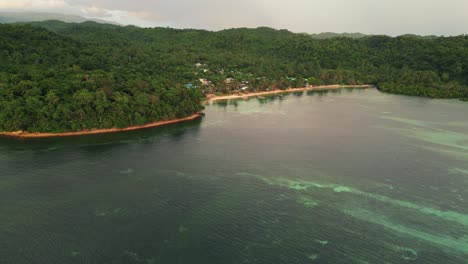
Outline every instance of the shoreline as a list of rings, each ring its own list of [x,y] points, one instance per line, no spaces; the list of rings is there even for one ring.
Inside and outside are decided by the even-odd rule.
[[[202,112],[183,118],[155,122],[139,126],[133,126],[122,128],[95,129],[72,132],[55,133],[27,132],[22,131],[10,132],[0,132],[0,136],[16,138],[42,138],[63,137],[67,137],[113,133],[139,130],[184,122],[194,120],[202,116]],[[319,86],[315,86],[299,88],[290,88],[283,90],[277,90],[247,93],[238,95],[225,95],[217,96],[208,94],[206,102],[211,102],[221,100],[239,99],[252,97],[266,95],[297,92],[299,91],[322,90],[347,89],[354,88],[360,88],[364,89],[374,87],[371,85],[323,85]]]
[[[223,95],[219,96],[213,95],[207,95],[207,102],[211,102],[221,100],[239,99],[253,97],[257,96],[277,94],[284,93],[289,93],[301,91],[322,90],[348,89],[354,88],[358,88],[365,89],[375,87],[372,85],[323,85],[319,86],[315,86],[298,88],[290,88],[283,90],[278,90],[259,92],[255,92],[235,95]]]
[[[96,129],[90,130],[86,130],[74,132],[52,133],[33,133],[20,131],[12,132],[0,132],[0,136],[19,138],[42,138],[63,137],[67,137],[87,135],[92,135],[114,133],[129,131],[132,131],[144,129],[157,127],[166,125],[179,123],[194,120],[202,116],[202,113],[197,113],[190,116],[183,118],[161,121],[154,122],[139,126],[133,126],[122,128]]]

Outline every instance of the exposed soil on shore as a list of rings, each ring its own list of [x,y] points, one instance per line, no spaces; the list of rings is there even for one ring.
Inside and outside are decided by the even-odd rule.
[[[198,118],[203,114],[197,112],[196,114],[183,118],[163,121],[159,121],[139,126],[134,126],[123,128],[96,129],[91,130],[79,131],[75,132],[53,133],[31,133],[22,131],[10,132],[0,132],[0,136],[14,137],[21,138],[37,138],[60,137],[66,137],[86,135],[90,135],[110,133],[114,133],[126,131],[131,131],[150,128],[166,125],[184,122],[194,120]]]

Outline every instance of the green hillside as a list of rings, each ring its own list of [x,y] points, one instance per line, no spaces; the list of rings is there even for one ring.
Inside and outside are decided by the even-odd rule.
[[[324,33],[312,34],[310,36],[316,39],[325,39],[342,37],[349,38],[363,38],[369,36],[361,33],[340,33],[326,32],[322,32]]]
[[[385,36],[372,36],[356,38],[338,37],[318,40],[306,35],[268,28],[223,30],[218,32],[164,28],[147,29],[130,26],[126,27],[88,22],[82,24],[47,21],[32,23],[28,25],[0,25],[0,130],[7,131],[53,132],[72,131],[93,128],[119,127],[142,124],[163,119],[188,116],[200,110],[200,98],[209,93],[225,94],[238,92],[242,86],[250,91],[324,84],[375,84],[382,91],[402,94],[442,98],[468,98],[468,36],[423,38],[415,36],[403,36],[394,38]]]

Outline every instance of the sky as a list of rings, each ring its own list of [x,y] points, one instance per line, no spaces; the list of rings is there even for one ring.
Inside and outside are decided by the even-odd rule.
[[[212,30],[219,30],[229,28],[266,26],[281,29],[287,29],[294,32],[316,33],[325,32],[359,32],[369,34],[386,34],[391,36],[406,34],[433,35],[453,35],[468,34],[468,0],[286,0],[143,0],[0,0],[0,11],[33,11],[61,13],[79,15],[89,18],[98,18],[124,24],[130,24],[146,27],[166,26],[180,28],[196,28]]]

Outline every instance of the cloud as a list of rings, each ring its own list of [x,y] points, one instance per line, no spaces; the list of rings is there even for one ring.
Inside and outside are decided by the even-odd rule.
[[[51,8],[54,9],[58,8],[62,8],[66,5],[64,0],[13,0],[15,1],[9,0],[0,0],[0,9],[36,9],[34,8],[43,9]]]
[[[135,12],[128,12],[128,15],[134,17],[138,18],[138,19],[154,21],[164,20],[164,17],[155,14],[147,11],[137,11]]]
[[[0,9],[39,10],[45,10],[78,14],[88,17],[102,17],[106,19],[124,24],[136,24],[142,26],[170,26],[182,28],[200,28],[214,30],[237,27],[249,27],[268,26],[276,28],[284,28],[296,32],[316,33],[329,31],[336,32],[356,32],[397,35],[405,33],[447,35],[464,34],[468,33],[467,0],[309,0],[175,0],[20,0],[0,0]]]
[[[97,7],[93,5],[91,6],[89,6],[81,8],[81,10],[86,16],[95,17],[110,17],[111,15],[110,11],[102,8]]]

